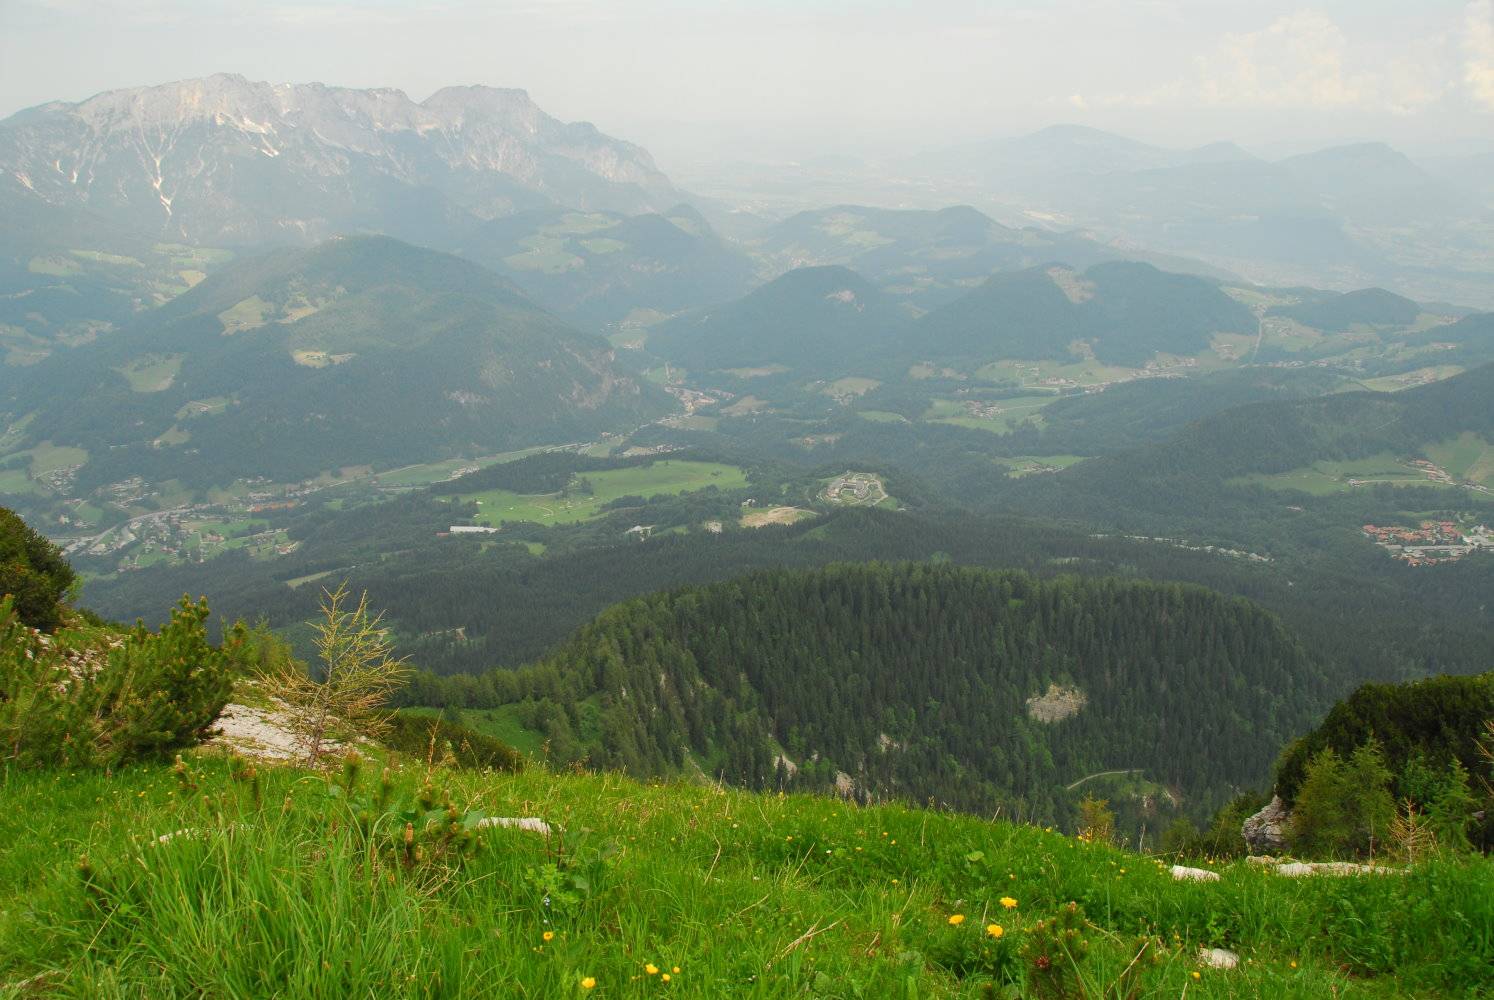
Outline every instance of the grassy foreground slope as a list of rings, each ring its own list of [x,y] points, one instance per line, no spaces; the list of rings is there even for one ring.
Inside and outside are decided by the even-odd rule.
[[[567,997],[980,997],[1293,997],[1478,996],[1494,953],[1494,866],[1487,860],[1427,863],[1401,875],[1287,880],[1247,865],[1221,866],[1217,883],[1175,882],[1160,862],[1029,827],[898,807],[861,808],[828,798],[765,796],[699,785],[639,785],[618,776],[432,774],[433,785],[489,815],[542,817],[558,829],[550,838],[517,829],[482,830],[479,850],[467,861],[400,863],[401,822],[374,821],[365,836],[345,795],[330,796],[325,778],[289,768],[263,773],[261,804],[221,758],[192,760],[196,789],[187,793],[165,765],[104,773],[0,772],[0,996],[6,997]],[[1234,970],[1209,969],[1198,957],[1203,947],[1234,948],[1242,962]],[[413,793],[427,769],[409,765],[392,773],[396,801]]]

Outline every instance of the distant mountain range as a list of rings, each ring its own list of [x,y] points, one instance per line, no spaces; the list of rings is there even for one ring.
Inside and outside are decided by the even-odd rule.
[[[1170,270],[1224,277],[1229,274],[1198,262],[1112,247],[1082,232],[1059,232],[1034,226],[1019,229],[1006,226],[969,206],[955,206],[939,210],[887,209],[856,205],[843,205],[801,212],[777,224],[746,245],[772,269],[832,264],[846,265],[925,310],[950,301],[996,272],[1017,270],[1057,261],[1081,269],[1096,263],[1124,259],[1145,260]]]
[[[1144,263],[1109,261],[1080,272],[1058,264],[993,275],[977,287],[918,319],[908,303],[849,269],[837,266],[800,268],[766,284],[736,302],[704,309],[661,325],[647,335],[650,352],[688,367],[717,369],[777,365],[794,369],[918,361],[1073,360],[1089,356],[1105,364],[1144,365],[1160,352],[1184,356],[1208,350],[1216,334],[1255,335],[1260,324],[1253,311],[1207,279],[1164,272]]]
[[[1078,175],[1093,176],[1194,165],[1252,161],[1255,157],[1234,143],[1220,142],[1189,149],[1169,149],[1086,126],[1058,124],[1024,135],[972,142],[917,155],[914,160],[924,167],[946,173],[980,177],[997,186],[1020,184],[1043,178]]]
[[[1439,377],[1494,359],[1494,313],[1468,314],[1422,304],[1377,287],[1342,293],[1310,288],[1266,288],[1167,271],[1139,261],[1107,260],[1079,269],[1057,262],[997,271],[972,286],[957,275],[969,262],[952,253],[932,260],[919,278],[944,283],[936,299],[946,300],[925,313],[895,276],[874,282],[852,268],[836,265],[798,268],[762,285],[740,299],[691,311],[648,329],[645,344],[649,353],[696,371],[773,367],[815,375],[875,374],[880,379],[896,376],[914,363],[929,362],[968,373],[991,361],[1043,362],[1050,371],[1047,391],[1058,391],[1067,376],[1053,370],[1076,364],[1088,370],[1171,367],[1176,375],[1252,363],[1333,365],[1363,377],[1408,376],[1393,389],[1415,382],[1417,372]],[[892,241],[886,246],[890,255],[908,255],[913,242]]]
[[[644,149],[603,134],[589,124],[561,122],[544,113],[523,91],[480,87],[446,87],[419,104],[395,89],[360,90],[316,85],[273,85],[221,74],[151,87],[106,92],[79,103],[54,102],[29,109],[0,122],[0,209],[8,214],[48,207],[57,218],[83,212],[160,240],[218,247],[314,241],[343,232],[374,230],[433,244],[468,223],[549,205],[629,212],[667,209],[682,199]]]
[[[977,198],[1014,207],[1053,226],[1090,230],[1100,237],[1156,252],[1195,257],[1258,282],[1346,288],[1377,284],[1417,298],[1494,308],[1494,213],[1475,166],[1465,159],[1431,172],[1381,142],[1345,145],[1271,162],[1227,142],[1186,150],[1171,150],[1080,126],[1055,126],[1029,135],[964,146],[912,159],[904,169],[918,171],[952,200]]]

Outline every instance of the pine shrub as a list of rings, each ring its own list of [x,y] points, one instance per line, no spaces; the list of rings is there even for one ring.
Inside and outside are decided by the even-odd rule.
[[[115,766],[139,758],[160,757],[200,741],[230,697],[244,631],[236,625],[220,648],[210,644],[206,635],[207,602],[184,599],[157,634],[140,624],[122,634],[100,629],[64,630],[48,638],[23,625],[12,598],[0,599],[0,760],[31,766]]]

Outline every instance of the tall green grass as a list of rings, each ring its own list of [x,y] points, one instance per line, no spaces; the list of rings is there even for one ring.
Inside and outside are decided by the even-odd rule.
[[[1032,828],[900,807],[860,808],[830,799],[756,795],[696,785],[642,785],[611,775],[434,773],[456,802],[495,815],[543,817],[557,828],[550,838],[510,828],[483,831],[481,849],[465,860],[457,853],[408,866],[386,848],[400,839],[400,822],[362,822],[323,777],[289,769],[266,772],[259,804],[221,759],[201,758],[197,790],[186,793],[166,767],[140,767],[117,773],[0,773],[0,997],[785,997],[921,998],[1004,996],[1290,997],[1484,996],[1494,958],[1494,865],[1483,859],[1431,862],[1402,875],[1286,880],[1247,865],[1221,865],[1219,883],[1176,883],[1158,861]],[[1063,911],[1076,902],[1086,958],[1058,957],[1050,974],[1037,968],[1034,925]],[[1240,952],[1242,965],[1229,972],[1201,967],[1197,949],[1216,945]],[[427,773],[414,765],[394,772],[396,795],[412,795]],[[1154,941],[1143,961],[1133,963],[1143,938]]]

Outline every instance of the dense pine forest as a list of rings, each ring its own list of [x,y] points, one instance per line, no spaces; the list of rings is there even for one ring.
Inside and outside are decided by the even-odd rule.
[[[1096,772],[1138,768],[1198,809],[1213,807],[1231,788],[1264,782],[1277,747],[1309,723],[1325,683],[1322,670],[1272,615],[1249,603],[1192,587],[1100,579],[1051,579],[933,564],[860,564],[805,571],[767,571],[724,583],[637,598],[612,608],[535,666],[482,677],[486,707],[512,706],[519,723],[544,735],[552,762],[580,761],[641,776],[704,772],[752,788],[830,789],[873,798],[915,798],[973,811],[1003,810],[1038,819],[1065,819],[1064,786]],[[426,704],[441,698],[443,682],[424,677],[408,694]]]

